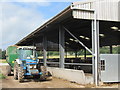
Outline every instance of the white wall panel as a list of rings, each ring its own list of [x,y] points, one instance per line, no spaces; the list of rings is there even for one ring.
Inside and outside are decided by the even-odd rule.
[[[83,19],[93,19],[94,17],[94,16],[93,12],[89,11],[79,10],[80,9],[96,10],[97,12],[97,19],[101,20],[114,21],[120,21],[120,0],[90,0],[92,1],[80,2],[74,2],[72,6],[72,8],[76,8],[75,10],[73,9],[73,16],[74,18]]]

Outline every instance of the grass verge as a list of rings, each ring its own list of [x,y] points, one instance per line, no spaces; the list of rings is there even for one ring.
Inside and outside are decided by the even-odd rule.
[[[6,61],[2,61],[2,63],[8,63]]]
[[[4,76],[1,72],[0,75],[0,79],[5,79],[7,77],[5,76]]]
[[[4,59],[0,59],[0,63],[6,63],[8,62]]]

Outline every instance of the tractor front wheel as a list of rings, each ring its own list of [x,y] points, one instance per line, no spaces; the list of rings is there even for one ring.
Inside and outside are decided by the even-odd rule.
[[[24,80],[24,72],[22,67],[18,67],[18,78],[19,82],[23,82]]]

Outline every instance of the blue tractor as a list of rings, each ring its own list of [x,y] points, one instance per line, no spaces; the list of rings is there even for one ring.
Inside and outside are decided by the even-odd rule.
[[[31,76],[36,77],[42,80],[46,80],[50,75],[48,71],[47,72],[46,67],[40,65],[39,59],[37,59],[36,47],[32,46],[10,46],[7,48],[6,59],[7,61],[10,66],[9,71],[8,69],[8,74],[10,74],[12,70],[14,73],[14,78],[15,80],[19,80],[19,82],[23,82],[26,77]]]

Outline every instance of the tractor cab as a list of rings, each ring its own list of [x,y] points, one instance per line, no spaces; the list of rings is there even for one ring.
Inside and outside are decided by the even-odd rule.
[[[37,57],[38,57],[36,50],[36,47],[30,46],[25,46],[23,47],[24,46],[16,48],[18,49],[19,59],[23,61],[29,62],[33,63],[31,62],[37,62],[38,61]]]

